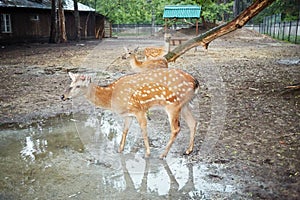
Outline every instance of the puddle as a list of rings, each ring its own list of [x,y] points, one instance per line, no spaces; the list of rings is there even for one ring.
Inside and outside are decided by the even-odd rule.
[[[209,199],[217,197],[233,197],[238,194],[239,190],[236,177],[224,173],[225,166],[221,164],[213,164],[190,162],[186,157],[178,156],[186,144],[175,143],[166,160],[159,160],[158,158],[168,138],[167,133],[165,137],[148,134],[152,143],[151,159],[144,159],[144,147],[138,126],[133,124],[126,142],[124,153],[116,153],[121,136],[121,119],[114,120],[116,116],[106,111],[101,114],[82,115],[58,117],[37,123],[21,128],[1,128],[0,133],[0,166],[1,170],[0,179],[0,199],[136,199]]]

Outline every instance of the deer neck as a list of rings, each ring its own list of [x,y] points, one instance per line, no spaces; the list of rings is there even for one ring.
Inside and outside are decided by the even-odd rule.
[[[140,67],[142,64],[142,62],[137,60],[136,56],[134,54],[130,56],[130,62],[131,66],[138,67]]]
[[[110,86],[104,87],[99,86],[93,83],[90,83],[88,87],[86,95],[85,95],[88,100],[94,104],[95,104],[95,106],[107,109],[110,109],[111,107],[111,103],[112,89]]]

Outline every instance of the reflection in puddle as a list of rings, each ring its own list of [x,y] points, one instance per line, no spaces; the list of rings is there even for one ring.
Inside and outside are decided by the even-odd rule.
[[[23,148],[20,153],[21,153],[21,155],[25,160],[28,156],[31,160],[32,161],[34,161],[36,156],[35,155],[47,152],[46,147],[47,149],[47,140],[43,139],[42,140],[38,139],[34,140],[33,139],[31,136],[27,136],[25,142],[25,144]],[[48,153],[51,154],[51,152]]]
[[[181,158],[177,159],[174,158],[165,160],[151,159],[144,159],[136,157],[130,159],[131,155],[121,155],[122,169],[121,173],[114,176],[108,176],[105,180],[106,186],[108,185],[117,189],[121,192],[129,191],[134,194],[143,194],[146,198],[148,194],[162,196],[174,197],[182,199],[196,199],[208,197],[210,193],[233,193],[236,189],[231,185],[225,185],[220,183],[214,182],[207,178],[210,172],[209,168],[205,165],[197,165],[189,163],[186,163],[186,159]]]
[[[187,159],[183,157],[178,158],[178,152],[169,154],[166,160],[161,160],[157,158],[161,149],[153,148],[151,159],[144,159],[144,148],[138,125],[133,125],[128,136],[125,150],[123,154],[116,153],[121,137],[121,121],[115,120],[115,116],[108,112],[104,112],[100,115],[77,116],[57,118],[22,129],[6,129],[0,130],[0,164],[1,172],[0,177],[1,199],[47,199],[65,199],[69,198],[90,199],[101,199],[106,198],[121,199],[159,199],[163,198],[190,199],[210,199],[216,197],[228,197],[239,192],[233,177],[227,176],[224,172],[222,164],[189,163]],[[165,141],[160,141],[160,146],[164,147]],[[178,148],[184,148],[185,144]],[[216,178],[212,179],[211,174]]]

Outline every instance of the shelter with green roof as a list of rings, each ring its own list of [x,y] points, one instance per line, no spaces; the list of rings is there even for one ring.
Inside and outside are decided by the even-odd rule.
[[[170,6],[165,6],[164,11],[163,17],[165,20],[165,30],[167,30],[167,25],[168,19],[176,19],[174,20],[181,19],[196,19],[196,34],[198,34],[198,20],[200,17],[201,12],[201,8],[200,6],[192,5],[168,5]]]

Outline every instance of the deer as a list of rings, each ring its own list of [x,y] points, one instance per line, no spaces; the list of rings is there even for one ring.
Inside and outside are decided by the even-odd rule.
[[[140,72],[154,69],[161,68],[168,68],[168,62],[165,57],[158,57],[146,60],[142,62],[143,61],[139,61],[136,57],[136,54],[138,50],[139,47],[136,48],[132,51],[131,51],[127,48],[124,47],[126,53],[122,56],[122,59],[126,59],[129,58],[129,61],[132,68],[134,72]]]
[[[145,59],[146,60],[154,59],[158,57],[162,57],[166,54],[165,47],[145,47],[144,51]]]
[[[85,96],[85,98],[96,106],[105,109],[110,110],[118,114],[124,118],[124,123],[122,135],[118,152],[121,153],[124,149],[126,138],[128,132],[133,118],[135,117],[141,129],[145,147],[145,158],[150,157],[150,149],[147,130],[147,114],[148,110],[157,107],[161,108],[166,111],[171,129],[171,135],[164,151],[160,156],[161,160],[166,157],[180,130],[180,126],[179,119],[181,114],[189,127],[190,133],[189,145],[184,154],[188,155],[193,151],[196,128],[197,123],[191,111],[189,104],[199,89],[199,83],[196,78],[184,71],[179,69],[156,69],[139,73],[126,75],[105,86],[98,85],[92,82],[91,77],[84,75],[69,73],[72,82],[61,97],[63,101],[71,99],[80,96]]]
[[[145,47],[144,51],[145,59],[145,60],[154,59],[152,58],[162,57],[170,51],[170,43],[171,35],[167,33],[165,33],[164,36],[164,41],[165,45],[164,46],[156,47],[157,46],[149,47]]]

